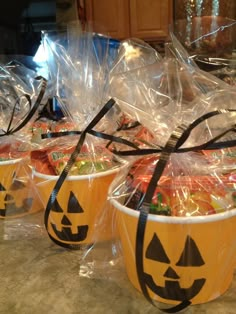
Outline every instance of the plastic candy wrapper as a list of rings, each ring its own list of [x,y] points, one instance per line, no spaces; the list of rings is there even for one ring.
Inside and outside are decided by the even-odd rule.
[[[27,68],[22,64],[16,61],[13,61],[5,65],[1,65],[0,70],[0,119],[1,123],[0,138],[0,202],[1,237],[4,239],[18,239],[24,236],[34,237],[39,232],[41,235],[42,223],[40,212],[42,206],[32,178],[32,169],[30,161],[30,152],[32,148],[32,141],[31,126],[37,114],[46,89],[46,81],[42,78],[36,77],[34,71]]]
[[[113,181],[109,189],[108,195],[107,216],[112,215],[113,237],[105,252],[99,258],[99,244],[95,244],[92,250],[87,253],[81,268],[81,276],[105,276],[119,282],[119,274],[125,271],[132,286],[142,293],[150,303],[166,311],[177,312],[192,304],[206,303],[220,296],[230,287],[235,266],[236,239],[234,230],[236,222],[235,195],[236,184],[235,179],[235,106],[236,94],[234,89],[210,74],[200,70],[177,39],[172,34],[172,41],[166,45],[166,55],[162,60],[125,72],[110,75],[110,94],[117,102],[123,113],[144,125],[153,134],[149,148],[113,150],[114,155],[127,156],[128,164]],[[162,303],[172,305],[168,309]],[[129,156],[135,157],[129,160]]]

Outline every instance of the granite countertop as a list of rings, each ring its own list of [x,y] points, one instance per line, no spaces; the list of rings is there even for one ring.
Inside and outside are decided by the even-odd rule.
[[[0,314],[40,314],[44,313],[51,314],[74,314],[78,313],[115,314],[146,314],[163,313],[153,306],[135,289],[131,285],[126,277],[125,272],[119,271],[113,273],[112,267],[108,272],[101,269],[93,274],[83,273],[83,265],[79,251],[70,251],[55,245],[49,238],[44,229],[42,213],[38,214],[23,220],[0,220],[0,227],[1,236],[0,247],[1,264],[0,273]],[[188,313],[227,314],[234,314],[236,310],[236,273],[231,287],[224,295],[213,301],[206,304],[190,306],[182,312]]]

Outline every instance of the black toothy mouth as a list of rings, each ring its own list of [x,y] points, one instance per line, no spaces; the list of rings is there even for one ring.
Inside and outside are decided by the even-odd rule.
[[[85,240],[87,236],[88,229],[88,225],[84,225],[80,226],[77,227],[77,233],[72,233],[71,228],[72,227],[62,227],[62,230],[60,231],[57,230],[56,225],[51,223],[51,225],[53,229],[54,232],[58,238],[59,239],[64,241],[73,242],[80,242]]]
[[[145,282],[150,290],[154,292],[155,294],[164,299],[174,300],[179,301],[190,300],[197,295],[202,288],[205,283],[206,279],[203,278],[194,280],[194,281],[191,287],[187,288],[181,288],[178,281],[174,281],[166,280],[165,282],[165,286],[163,287],[156,285],[151,275],[149,274],[144,273],[145,277]]]

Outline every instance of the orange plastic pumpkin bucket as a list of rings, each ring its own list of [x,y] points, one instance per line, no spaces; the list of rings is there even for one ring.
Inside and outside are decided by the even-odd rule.
[[[224,293],[229,287],[232,281],[235,263],[236,245],[235,227],[236,223],[236,208],[222,213],[205,216],[183,217],[174,217],[149,214],[145,230],[144,240],[143,261],[145,283],[149,294],[152,299],[161,302],[169,304],[178,304],[182,301],[187,299],[193,304],[205,303],[218,297]],[[118,233],[121,241],[125,265],[128,277],[135,288],[141,291],[137,273],[135,256],[136,236],[138,221],[140,212],[134,210],[122,205],[115,199],[111,199],[111,204],[116,208]]]
[[[57,196],[55,205],[51,210],[49,216],[47,229],[50,236],[58,242],[63,244],[76,245],[90,244],[96,241],[103,241],[110,240],[112,236],[112,225],[111,220],[113,215],[106,207],[108,189],[110,185],[120,168],[113,169],[92,174],[68,176],[64,182]],[[48,201],[59,176],[47,175],[35,171],[34,178],[35,182],[45,208],[46,208]],[[101,218],[102,224],[98,223]]]

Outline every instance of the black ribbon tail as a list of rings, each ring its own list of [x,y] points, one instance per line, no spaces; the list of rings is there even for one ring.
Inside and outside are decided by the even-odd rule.
[[[68,248],[78,249],[81,247],[78,245],[73,245],[65,243],[58,241],[51,236],[48,229],[49,217],[51,211],[56,200],[56,198],[61,188],[61,187],[65,180],[78,155],[79,154],[85,139],[86,135],[86,133],[82,132],[78,142],[65,167],[59,177],[52,191],[45,210],[44,217],[44,222],[45,228],[49,236],[53,241],[55,243],[63,247]]]
[[[141,211],[140,214],[138,222],[136,237],[136,253],[135,251],[136,259],[136,266],[138,278],[141,290],[146,299],[152,304],[154,305],[154,304],[153,300],[149,296],[145,282],[144,272],[143,259],[143,251],[144,241],[143,241],[145,233],[146,226],[148,214],[146,211]]]
[[[142,201],[137,208],[140,212],[137,229],[136,236],[136,246],[135,250],[136,264],[137,274],[139,282],[142,292],[145,297],[152,305],[156,306],[150,296],[147,289],[145,277],[143,261],[144,245],[144,239],[149,210],[156,187],[163,172],[169,160],[170,156],[175,150],[178,147],[183,144],[183,137],[186,141],[190,133],[185,125],[181,125],[173,132],[163,150],[160,156],[153,173],[150,181],[148,185],[146,193]],[[187,300],[172,308],[166,309],[159,309],[168,313],[175,313],[187,307],[191,302]]]
[[[76,250],[81,249],[81,245],[77,244],[63,243],[53,238],[50,234],[48,229],[49,217],[51,211],[56,200],[56,198],[61,188],[61,187],[69,173],[70,170],[76,160],[77,157],[80,152],[86,138],[87,133],[95,126],[112,107],[115,103],[114,99],[110,99],[102,108],[99,112],[89,124],[84,131],[76,133],[80,135],[78,142],[67,163],[60,175],[52,191],[47,204],[45,211],[44,218],[44,222],[45,228],[51,240],[56,244],[63,247]],[[63,135],[75,134],[73,131]],[[42,135],[43,138],[46,138],[47,136]],[[55,135],[56,138],[56,134]]]
[[[8,127],[7,134],[12,134],[18,131],[27,125],[28,121],[29,122],[36,112],[40,105],[46,90],[47,85],[47,81],[45,78],[41,77],[37,77],[36,79],[42,79],[42,85],[38,96],[33,106],[31,106],[31,99],[29,95],[27,94],[22,95],[22,97],[25,97],[29,103],[30,105],[30,110],[24,119],[19,125],[14,128],[11,129],[11,126],[15,110],[15,107],[14,107],[11,119]]]

